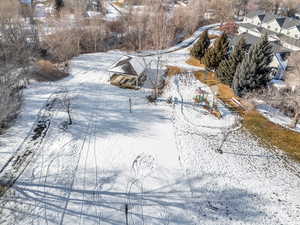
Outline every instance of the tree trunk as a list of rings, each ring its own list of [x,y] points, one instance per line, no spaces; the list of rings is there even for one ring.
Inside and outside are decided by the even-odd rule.
[[[300,117],[300,111],[299,110],[296,112],[291,124],[291,128],[295,128],[297,125],[299,121]]]

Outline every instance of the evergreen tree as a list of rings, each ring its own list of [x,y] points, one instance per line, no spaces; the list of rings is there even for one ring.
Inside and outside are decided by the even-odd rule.
[[[272,68],[269,66],[272,61],[273,55],[273,50],[267,35],[264,35],[259,41],[250,48],[249,53],[245,57],[242,62],[238,67],[235,74],[233,82],[233,89],[236,95],[240,97],[251,91],[259,89],[266,86],[270,79],[270,75]]]
[[[220,81],[227,85],[231,86],[236,70],[238,66],[242,61],[245,56],[247,48],[247,46],[244,38],[241,38],[235,47],[229,58],[222,61],[219,66],[217,70],[217,75]]]
[[[212,70],[216,70],[221,62],[223,60],[227,58],[228,56],[229,47],[229,43],[227,35],[224,32],[215,42],[213,47],[209,49],[208,50],[205,55],[203,61],[206,66],[207,69]]]
[[[59,13],[64,6],[64,0],[55,0],[55,10]]]
[[[208,32],[206,29],[201,35],[199,39],[194,45],[190,52],[191,55],[196,58],[200,60],[205,54],[210,44],[210,40],[209,37]]]

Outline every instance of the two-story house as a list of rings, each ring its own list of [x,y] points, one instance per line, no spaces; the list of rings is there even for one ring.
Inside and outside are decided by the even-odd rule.
[[[261,12],[263,11],[253,11],[246,15],[243,21],[239,27],[239,33],[247,33],[259,37],[264,33],[269,34],[269,41],[275,41],[279,40],[282,46],[291,50],[292,51],[300,51],[300,20],[293,18],[276,16],[272,14]]]

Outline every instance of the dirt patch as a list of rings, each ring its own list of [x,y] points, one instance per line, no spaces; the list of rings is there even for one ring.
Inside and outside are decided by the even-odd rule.
[[[167,66],[168,70],[168,76],[170,77],[181,73],[184,71],[180,68],[175,66]]]
[[[212,34],[207,37],[211,40],[216,39],[220,37],[220,35]]]
[[[124,8],[124,3],[117,1],[113,3],[114,6],[115,4],[115,6],[120,8]]]
[[[186,62],[187,64],[191,65],[205,68],[205,66],[200,60],[196,58],[191,56]]]
[[[31,75],[30,74],[30,78],[40,82],[57,81],[62,79],[68,76],[69,75],[68,70],[68,64],[66,63],[59,64],[55,64],[47,60],[39,60],[36,64],[34,69]]]

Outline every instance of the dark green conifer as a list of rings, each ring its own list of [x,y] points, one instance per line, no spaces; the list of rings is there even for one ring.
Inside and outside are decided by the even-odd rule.
[[[244,38],[241,38],[235,47],[231,54],[229,58],[222,61],[219,66],[217,70],[217,75],[220,81],[227,85],[231,86],[236,70],[238,66],[242,61],[245,56],[246,50],[247,50],[247,46]]]
[[[249,53],[245,57],[242,62],[238,67],[235,74],[233,82],[233,89],[236,95],[241,97],[250,92],[264,87],[266,86],[270,79],[270,74],[272,70],[270,64],[273,58],[273,48],[268,40],[268,36],[264,35],[259,41],[250,48]]]
[[[216,70],[221,62],[223,60],[227,58],[228,56],[229,47],[229,43],[227,35],[224,33],[215,41],[214,46],[209,49],[208,50],[205,55],[203,59],[203,62],[208,70]]]
[[[201,35],[199,39],[190,50],[190,54],[194,57],[200,60],[205,54],[210,44],[210,40],[208,35],[208,31],[206,29]]]

